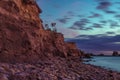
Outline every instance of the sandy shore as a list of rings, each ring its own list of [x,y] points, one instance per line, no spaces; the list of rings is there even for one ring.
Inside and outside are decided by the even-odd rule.
[[[13,64],[7,63],[0,63],[0,80],[120,80],[120,73],[114,71],[108,70],[98,67],[92,65],[88,65],[81,62],[80,61],[78,58],[71,59],[70,57],[70,59],[66,59],[58,57],[55,58],[47,59],[43,61],[39,61],[39,62],[34,64],[22,63],[17,63]]]

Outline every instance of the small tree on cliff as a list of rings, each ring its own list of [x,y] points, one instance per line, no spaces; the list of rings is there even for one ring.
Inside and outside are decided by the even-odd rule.
[[[113,51],[113,54],[111,55],[115,56],[119,56],[119,55],[117,51]]]
[[[48,30],[52,30],[50,29],[48,24],[45,24],[45,29]]]
[[[56,23],[51,23],[51,25],[53,29],[54,32],[57,32],[56,25]]]

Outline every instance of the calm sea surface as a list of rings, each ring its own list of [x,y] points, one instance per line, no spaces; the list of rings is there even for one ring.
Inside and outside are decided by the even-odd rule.
[[[98,66],[105,67],[103,68],[109,69],[120,72],[120,57],[111,57],[113,56],[107,57],[99,56],[97,56],[93,57],[91,61],[87,62],[84,63],[91,64]]]

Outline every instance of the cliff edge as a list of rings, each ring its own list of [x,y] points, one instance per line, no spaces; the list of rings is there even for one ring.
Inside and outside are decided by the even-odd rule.
[[[19,62],[36,62],[41,59],[47,57],[52,57],[57,56],[64,57],[68,57],[69,54],[74,54],[75,51],[75,54],[79,54],[79,52],[77,49],[74,49],[73,53],[71,50],[76,46],[70,48],[70,45],[68,48],[68,44],[66,47],[66,42],[64,42],[64,38],[62,34],[51,31],[46,30],[43,28],[42,21],[39,17],[39,13],[43,12],[41,10],[36,3],[35,0],[0,0],[0,61],[5,62],[14,62],[12,63]],[[76,53],[77,51],[78,53]]]

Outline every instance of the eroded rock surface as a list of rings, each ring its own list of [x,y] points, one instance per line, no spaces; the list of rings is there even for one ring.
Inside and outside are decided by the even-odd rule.
[[[73,57],[77,56],[81,56],[80,50],[79,50],[74,42],[66,42],[66,46],[68,53],[67,51],[69,57],[70,56],[75,56]]]
[[[39,13],[41,13],[41,10],[37,5],[35,1],[36,0],[0,0],[0,61],[5,62],[13,62],[11,63],[20,62],[28,62],[33,63],[31,62],[36,62],[40,59],[44,58],[45,57],[51,57],[55,56],[66,57],[68,56],[68,50],[66,49],[71,49],[66,47],[66,43],[64,42],[64,38],[62,34],[61,33],[57,33],[52,31],[46,30],[43,28],[42,21],[39,17]]]

